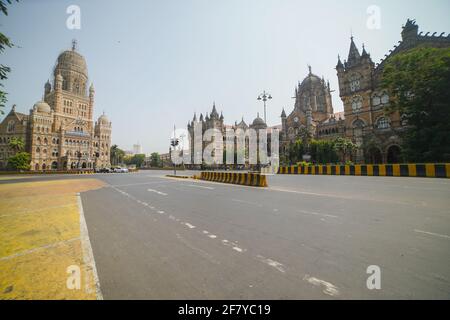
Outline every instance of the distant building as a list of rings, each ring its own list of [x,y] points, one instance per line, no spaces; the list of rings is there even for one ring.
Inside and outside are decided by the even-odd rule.
[[[203,142],[201,151],[203,156],[204,151],[207,146],[212,144],[212,150],[211,154],[213,155],[217,152],[221,152],[220,147],[225,147],[227,138],[226,131],[228,129],[234,129],[232,130],[242,129],[244,132],[248,129],[253,129],[257,132],[261,129],[267,129],[267,136],[268,156],[270,156],[271,134],[273,129],[279,129],[279,126],[269,127],[267,125],[261,117],[260,119],[259,113],[250,125],[246,124],[243,118],[238,124],[236,120],[234,125],[228,125],[224,123],[224,119],[223,112],[219,116],[216,107],[214,102],[210,115],[207,112],[204,118],[202,113],[198,119],[195,112],[192,121],[188,122],[187,127],[190,138],[190,144],[187,152],[190,154],[191,163],[190,167],[199,167],[199,165],[194,165],[195,160],[194,149],[194,125],[202,122],[202,134],[204,134],[206,130],[212,129],[216,129],[223,135],[223,141],[221,142],[213,140]],[[246,156],[248,156],[248,138],[246,138],[244,149]],[[236,150],[236,138],[234,141],[234,150]],[[246,166],[250,166],[247,162]]]
[[[143,154],[142,147],[140,144],[134,144],[133,147],[133,153],[136,154]]]
[[[31,170],[63,170],[79,168],[93,169],[110,166],[109,152],[111,137],[111,123],[105,114],[101,115],[97,120],[93,121],[95,89],[91,83],[88,90],[88,74],[86,62],[83,56],[76,51],[76,42],[73,42],[72,49],[62,52],[58,57],[53,73],[53,86],[49,81],[45,82],[43,100],[35,103],[29,114],[18,113],[14,106],[0,124],[0,168],[6,167],[8,158],[14,154],[7,145],[12,137],[21,137],[25,142],[25,150],[31,154]]]

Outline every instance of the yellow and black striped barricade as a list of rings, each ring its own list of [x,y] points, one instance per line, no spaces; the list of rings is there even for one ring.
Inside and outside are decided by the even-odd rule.
[[[374,164],[352,165],[325,165],[303,166],[280,166],[278,170],[278,174],[302,174],[325,175],[340,175],[363,176],[382,176],[405,177],[423,177],[446,178],[450,178],[450,163],[434,164],[436,163],[427,163],[423,164]]]
[[[219,172],[201,172],[200,177],[201,180],[213,181],[217,182],[235,184],[250,186],[261,187],[267,187],[268,186],[266,175],[258,173],[241,173]]]

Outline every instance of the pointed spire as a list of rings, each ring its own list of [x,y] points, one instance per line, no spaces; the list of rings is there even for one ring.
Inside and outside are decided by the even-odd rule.
[[[359,62],[361,56],[358,49],[355,44],[353,38],[353,36],[351,36],[351,42],[349,51],[348,60],[347,62],[350,66],[355,64]]]
[[[308,65],[309,73],[310,77],[312,74],[312,69],[311,65]]]
[[[284,108],[282,109],[281,118],[286,118],[286,114]]]
[[[203,121],[203,115],[201,112],[199,120],[202,121]]]
[[[196,113],[195,111],[194,114],[193,121],[196,121],[197,120]]]
[[[223,112],[221,110],[220,119],[220,120],[224,120]]]
[[[213,106],[210,116],[212,118],[218,118],[219,116],[216,109],[215,102],[215,101],[213,102]]]
[[[336,69],[343,69],[344,67],[344,65],[343,65],[339,54],[338,56],[338,62],[336,66]]]
[[[366,58],[370,58],[370,54],[368,54],[365,48],[365,47],[364,43],[362,46],[363,48],[361,57]]]

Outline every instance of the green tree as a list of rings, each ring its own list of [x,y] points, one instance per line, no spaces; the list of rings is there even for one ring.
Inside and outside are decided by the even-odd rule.
[[[18,153],[8,159],[8,168],[12,170],[29,170],[30,168],[31,156],[29,153],[25,152],[18,152]]]
[[[137,165],[135,166],[138,168],[140,168],[144,162],[145,160],[145,154],[136,154],[132,156],[131,160],[131,164]]]
[[[111,146],[110,151],[110,161],[112,165],[118,165],[122,163],[123,163],[125,156],[125,152],[121,149],[115,144]]]
[[[159,153],[155,152],[153,152],[150,156],[150,165],[153,167],[160,167],[162,165]]]
[[[450,48],[433,48],[419,47],[397,55],[388,61],[384,69],[382,84],[388,91],[393,99],[388,112],[399,112],[407,122],[408,127],[403,137],[403,151],[408,161],[425,162],[450,161]]]
[[[9,146],[12,150],[16,152],[20,152],[24,150],[25,146],[25,144],[22,138],[17,138],[13,137],[13,139],[12,137],[9,143]]]
[[[340,158],[340,162],[345,163],[352,154],[356,151],[357,147],[357,145],[353,143],[350,139],[341,137],[339,137],[335,139],[334,144],[334,150],[336,151]]]
[[[335,145],[334,141],[324,140],[311,140],[310,145],[311,158],[313,162],[320,164],[334,163],[338,161],[338,156],[335,149]]]
[[[10,48],[14,46],[10,39],[4,34],[0,31],[0,54],[4,53],[6,48]],[[7,101],[7,93],[3,90],[4,84],[0,82],[0,114],[3,114],[4,112],[2,109],[4,108]],[[7,80],[7,74],[11,71],[10,67],[0,64],[0,81]],[[7,4],[11,4],[13,0],[0,0],[0,11],[6,16],[8,15],[8,11]]]

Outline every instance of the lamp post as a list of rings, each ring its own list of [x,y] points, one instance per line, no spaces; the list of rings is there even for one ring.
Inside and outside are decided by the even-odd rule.
[[[177,147],[179,143],[179,139],[176,138],[175,133],[176,129],[174,124],[174,135],[172,139],[171,140],[171,146],[173,147],[173,151],[176,151],[176,147]],[[171,159],[173,163],[174,167],[174,175],[176,175],[176,166],[175,162]],[[170,156],[172,159],[172,148],[169,148]]]
[[[257,98],[257,100],[261,101],[261,99],[264,103],[264,121],[267,125],[266,116],[266,102],[267,100],[271,100],[272,98],[271,94],[266,92],[265,93],[265,89]]]

